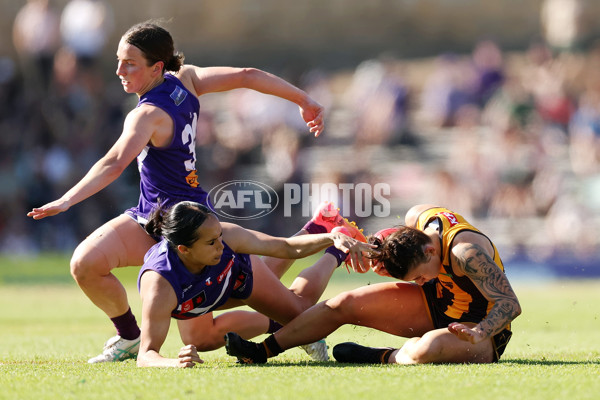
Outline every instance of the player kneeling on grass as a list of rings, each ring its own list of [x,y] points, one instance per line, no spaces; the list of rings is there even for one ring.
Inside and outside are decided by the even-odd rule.
[[[235,224],[220,222],[208,208],[196,202],[180,202],[169,210],[156,209],[145,227],[150,234],[165,237],[148,251],[138,281],[142,302],[141,342],[137,359],[137,366],[158,366],[191,367],[201,362],[194,342],[203,340],[202,318],[195,318],[214,310],[247,305],[281,324],[285,324],[318,301],[335,269],[350,256],[350,264],[357,266],[356,260],[362,253],[375,247],[342,233],[330,233],[335,224],[345,224],[337,212],[327,226],[318,225],[322,220],[311,220],[298,235],[288,238],[273,237],[262,233],[245,229]],[[313,254],[329,246],[324,255],[312,266],[302,271],[288,289],[256,254],[284,259],[297,259]],[[164,358],[158,353],[168,334],[171,317],[178,319],[178,326],[182,340],[186,345],[175,359]],[[357,228],[345,222],[349,230],[354,230],[354,237],[364,238]]]
[[[337,361],[349,363],[393,363],[404,364],[427,363],[489,363],[498,361],[511,337],[510,322],[522,312],[518,301],[505,274],[502,262],[494,244],[460,215],[449,210],[431,205],[419,205],[410,209],[405,218],[405,226],[383,230],[371,237],[368,241],[377,245],[377,250],[371,252],[369,263],[376,273],[409,282],[389,282],[365,286],[342,294],[313,306],[260,344],[243,340],[235,333],[229,333],[225,336],[227,353],[244,363],[261,363],[287,349],[323,338],[345,324],[361,325],[410,339],[400,348],[371,348],[352,343],[342,343],[334,347],[333,354]]]

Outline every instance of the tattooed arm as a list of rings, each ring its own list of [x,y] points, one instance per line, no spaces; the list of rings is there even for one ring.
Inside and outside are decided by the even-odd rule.
[[[480,323],[473,327],[458,323],[450,323],[449,330],[460,338],[469,341],[474,344],[489,338],[498,333],[522,312],[517,298],[506,276],[490,255],[492,248],[487,240],[482,236],[475,233],[468,233],[475,236],[472,241],[457,243],[452,250],[453,265],[457,266],[454,271],[459,275],[464,275],[470,278],[475,285],[480,291],[493,305],[488,315]]]

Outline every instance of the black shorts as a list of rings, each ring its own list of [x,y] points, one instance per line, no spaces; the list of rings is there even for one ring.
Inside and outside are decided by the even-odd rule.
[[[431,283],[426,283],[421,287],[428,307],[433,324],[436,329],[446,328],[451,322],[466,322],[479,323],[480,321],[468,319],[457,319],[449,317],[440,310],[436,305],[437,292],[435,284]],[[491,338],[494,349],[494,357],[493,362],[498,362],[512,336],[512,332],[508,329],[505,329]]]

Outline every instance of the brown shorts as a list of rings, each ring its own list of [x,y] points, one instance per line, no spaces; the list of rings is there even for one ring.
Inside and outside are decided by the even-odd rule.
[[[427,304],[434,327],[437,329],[448,327],[449,324],[453,322],[466,322],[479,323],[480,321],[467,318],[463,319],[457,319],[449,317],[436,307],[436,302],[437,294],[435,284],[427,283],[421,287]],[[505,329],[491,338],[494,349],[494,357],[493,362],[497,362],[499,360],[512,336],[512,332],[509,329]]]

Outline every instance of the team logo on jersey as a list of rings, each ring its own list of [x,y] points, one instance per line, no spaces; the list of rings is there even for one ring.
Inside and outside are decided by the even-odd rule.
[[[441,212],[437,214],[443,216],[447,219],[451,226],[457,225],[459,223],[455,215],[451,213],[447,212]]]
[[[199,183],[198,182],[197,172],[196,170],[192,170],[185,178],[187,183],[193,188],[198,187]]]
[[[175,105],[179,106],[186,98],[187,97],[187,93],[185,90],[178,86],[176,86],[174,90],[170,95],[175,104]]]
[[[204,303],[206,299],[206,295],[204,291],[203,291],[198,294],[192,298],[186,301],[181,304],[181,309],[180,313],[183,314],[191,311],[195,308],[199,306],[203,303]]]
[[[234,285],[233,289],[237,291],[238,289],[243,290],[245,286],[247,278],[248,278],[247,273],[241,271],[238,276]]]

